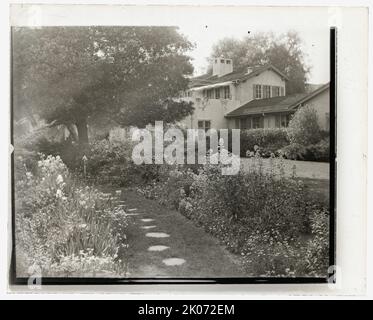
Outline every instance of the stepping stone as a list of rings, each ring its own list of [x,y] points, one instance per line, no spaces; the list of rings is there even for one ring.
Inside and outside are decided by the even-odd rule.
[[[125,213],[126,216],[138,216],[138,213]]]
[[[146,236],[147,237],[162,238],[170,237],[169,236],[169,235],[165,233],[159,232],[149,232],[151,233],[147,233]]]
[[[121,195],[122,191],[120,190],[116,190],[115,192],[117,195]]]
[[[167,249],[169,249],[169,247],[168,246],[158,245],[154,245],[156,246],[152,246],[148,248],[148,251],[163,251]]]
[[[133,209],[128,209],[129,212],[136,211],[137,211],[137,208],[131,208]]]
[[[149,229],[156,228],[156,226],[154,225],[150,226],[143,226],[140,228],[145,229]]]
[[[154,221],[154,219],[141,219],[142,222],[150,222]]]
[[[164,259],[162,262],[168,266],[176,266],[184,264],[186,261],[184,259],[178,258],[166,258],[168,259]]]

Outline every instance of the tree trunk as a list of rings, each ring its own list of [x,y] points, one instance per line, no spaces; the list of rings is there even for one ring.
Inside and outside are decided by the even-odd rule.
[[[87,121],[86,119],[82,119],[76,123],[77,131],[78,131],[79,145],[80,143],[83,147],[84,146],[88,144],[88,132]]]
[[[77,141],[78,142],[79,140],[78,133],[75,125],[73,124],[67,124],[66,126],[69,131],[71,136],[73,140],[73,141]]]

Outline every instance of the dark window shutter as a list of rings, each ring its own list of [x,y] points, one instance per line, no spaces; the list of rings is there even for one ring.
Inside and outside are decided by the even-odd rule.
[[[275,124],[277,128],[280,128],[281,126],[281,122],[280,124],[281,118],[281,116],[280,115],[276,115],[275,120]]]

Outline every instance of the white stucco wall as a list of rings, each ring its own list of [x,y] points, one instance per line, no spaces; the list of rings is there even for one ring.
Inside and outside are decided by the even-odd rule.
[[[243,82],[237,85],[230,84],[231,99],[209,99],[203,98],[202,91],[202,87],[200,91],[195,89],[192,92],[192,97],[182,98],[188,101],[193,101],[195,110],[193,115],[188,117],[181,122],[182,125],[188,128],[198,128],[198,120],[210,120],[212,128],[220,129],[234,126],[234,120],[233,124],[224,117],[228,113],[243,105],[243,104],[253,100],[253,85],[257,84],[284,87],[285,91],[285,81],[275,72],[268,70],[258,75]],[[273,127],[275,125],[275,121],[273,117]],[[271,124],[272,120],[269,120]]]
[[[316,110],[318,117],[319,124],[321,129],[328,131],[329,129],[330,105],[329,97],[330,93],[329,88],[321,93],[304,103],[306,105],[310,105]],[[276,114],[264,114],[264,128],[276,128]],[[237,127],[235,117],[227,119],[228,128],[232,129]]]
[[[282,80],[280,76],[276,73],[270,70],[267,70],[254,77],[247,80],[236,87],[236,94],[235,98],[243,104],[250,101],[254,99],[253,90],[253,85],[255,84],[275,86],[284,87],[284,90],[286,90],[285,88],[285,80]],[[286,96],[286,91],[285,92],[285,94]]]
[[[307,102],[306,104],[311,105],[316,111],[318,115],[319,124],[322,130],[329,130],[329,125],[328,120],[329,122],[330,108],[330,100],[329,102],[330,91],[331,90],[327,89]]]

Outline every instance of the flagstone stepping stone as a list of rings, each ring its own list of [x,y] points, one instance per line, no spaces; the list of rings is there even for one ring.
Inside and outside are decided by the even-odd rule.
[[[184,264],[186,261],[184,259],[178,258],[166,258],[168,259],[164,259],[162,262],[168,266],[176,266]]]
[[[114,192],[118,195],[121,195],[122,191],[123,190],[117,190]]]
[[[129,212],[136,211],[137,211],[137,208],[131,208],[133,209],[128,209]]]
[[[125,213],[126,216],[138,216],[138,213]]]
[[[140,228],[145,229],[149,229],[156,228],[156,226],[154,225],[150,226],[143,226]]]
[[[160,238],[164,238],[169,237],[169,235],[165,233],[161,232],[149,232],[151,233],[147,233],[146,236],[147,237]]]
[[[169,249],[169,247],[167,246],[160,245],[156,245],[154,246],[150,246],[148,249],[148,251],[163,251],[167,249]]]
[[[150,222],[154,221],[154,219],[141,219],[142,222]]]

